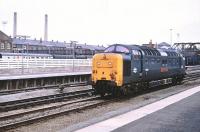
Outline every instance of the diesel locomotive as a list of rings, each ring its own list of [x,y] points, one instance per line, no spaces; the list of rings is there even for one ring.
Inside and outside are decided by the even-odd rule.
[[[95,90],[97,94],[103,96],[106,94],[111,94],[116,95],[120,93],[125,94],[129,93],[129,91],[135,91],[143,88],[148,87],[151,82],[157,82],[161,84],[164,84],[168,82],[176,84],[176,83],[180,83],[183,79],[185,74],[185,60],[183,56],[175,51],[166,51],[153,48],[145,47],[147,46],[132,45],[114,44],[105,49],[104,53],[99,53],[94,55],[92,61],[92,86]]]

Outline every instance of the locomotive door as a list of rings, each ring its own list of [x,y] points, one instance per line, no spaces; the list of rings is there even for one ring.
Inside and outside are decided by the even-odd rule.
[[[141,56],[142,58],[141,53],[139,50],[132,50],[132,70],[133,80],[135,80],[135,81],[139,79],[141,77],[142,67],[141,58],[142,60]]]
[[[129,55],[124,55],[123,60],[123,71],[124,83],[129,83],[129,81],[131,77],[131,56]]]
[[[140,65],[139,64],[140,69],[139,67],[140,78],[142,76],[143,66],[143,56],[141,51],[139,51],[140,55],[139,61]]]

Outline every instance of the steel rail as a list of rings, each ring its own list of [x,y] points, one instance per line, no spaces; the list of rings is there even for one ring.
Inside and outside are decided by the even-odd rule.
[[[31,113],[37,112],[53,110],[60,107],[72,104],[75,105],[77,103],[84,102],[87,104],[84,104],[79,107],[74,107],[67,109],[58,112],[58,111],[54,113],[49,113],[49,115],[47,114],[48,115],[39,116],[25,120],[21,120],[16,122],[11,122],[6,124],[0,125],[0,130],[4,130],[19,126],[29,124],[39,120],[41,120],[54,117],[59,115],[66,114],[68,113],[82,110],[105,104],[111,101],[113,101],[113,99],[107,100],[100,100],[100,97],[91,97],[91,98],[87,100],[87,97],[86,99],[78,100],[80,101],[74,100],[74,101],[62,104],[49,107],[45,108],[42,109],[42,108],[35,110],[30,110],[26,112],[22,113],[21,113],[10,115],[0,117],[0,121],[2,121],[8,119],[14,118],[28,114],[33,114]],[[191,79],[199,79],[200,77],[200,72],[195,72],[197,73],[188,74],[184,80],[184,82]],[[90,100],[92,102],[86,102]],[[98,102],[93,102],[96,101]]]
[[[25,124],[30,124],[34,122],[43,120],[49,118],[47,119],[52,118],[63,114],[67,114],[71,112],[74,112],[90,108],[93,108],[97,106],[104,105],[112,101],[114,101],[114,99],[104,100],[106,99],[100,99],[99,95],[98,97],[95,97],[83,100],[83,104],[80,105],[80,104],[76,107],[72,107],[67,109],[61,110],[63,111],[51,112],[53,113],[48,112],[48,114],[34,117],[33,118],[29,118],[25,120],[21,120],[13,122],[7,123],[0,125],[0,130],[5,130],[13,128],[20,126],[27,125]],[[1,117],[3,121],[3,118],[5,119],[10,117],[2,117]],[[74,101],[73,105],[75,105],[75,103]],[[76,103],[77,103],[81,102],[79,101],[77,102]],[[15,116],[14,114],[13,117]],[[16,116],[18,116],[17,114]]]
[[[65,93],[61,93],[45,96],[43,96],[31,98],[19,100],[15,100],[7,102],[1,102],[0,105],[0,109],[1,113],[3,111],[7,111],[21,108],[25,108],[31,106],[31,107],[34,106],[38,105],[51,103],[55,102],[59,102],[63,101],[67,99],[75,98],[83,96],[89,96],[87,95],[92,94],[93,90],[94,89],[88,89],[84,90],[79,90]]]

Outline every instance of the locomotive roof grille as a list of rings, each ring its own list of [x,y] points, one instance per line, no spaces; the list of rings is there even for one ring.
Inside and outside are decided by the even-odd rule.
[[[176,51],[159,49],[151,48],[147,47],[147,46],[131,45],[115,44],[113,45],[112,45],[107,48],[106,49],[104,52],[115,53],[132,53],[132,50],[137,50],[142,52],[142,54],[144,54],[146,56],[170,56],[172,57],[177,56],[181,56],[177,53],[176,52]]]
[[[160,52],[156,49],[147,47],[146,46],[142,46],[139,48],[141,48],[145,55],[150,56],[161,56]]]

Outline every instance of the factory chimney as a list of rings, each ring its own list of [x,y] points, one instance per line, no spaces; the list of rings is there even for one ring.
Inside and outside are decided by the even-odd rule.
[[[18,13],[14,12],[14,19],[13,23],[14,21],[13,26],[13,37],[14,39],[17,35],[17,14]]]
[[[45,23],[44,27],[45,25],[44,30],[44,41],[47,41],[48,39],[48,16],[49,15],[45,14]]]

